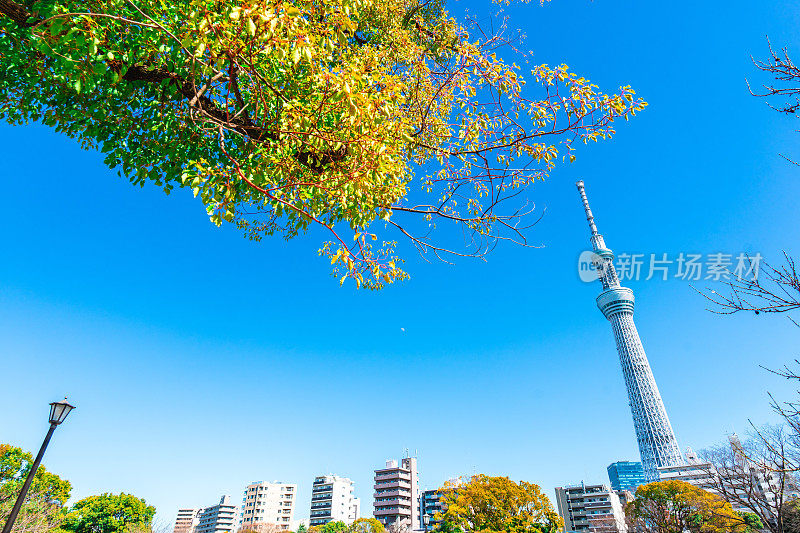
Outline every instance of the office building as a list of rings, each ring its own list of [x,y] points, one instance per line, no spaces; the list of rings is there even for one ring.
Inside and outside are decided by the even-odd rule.
[[[606,485],[589,485],[581,484],[556,488],[556,499],[558,512],[564,521],[564,531],[568,533],[572,532],[583,533],[608,533],[612,532],[625,533],[627,529],[625,523],[624,512],[618,495]]]
[[[395,460],[387,460],[385,468],[375,469],[374,502],[374,517],[380,521],[385,527],[395,523],[405,524],[409,529],[420,530],[420,519],[417,460],[414,456],[401,459],[400,464]]]
[[[197,523],[194,529],[194,533],[236,533],[238,526],[237,507],[233,504],[230,496],[224,495],[220,500],[219,504],[198,510]]]
[[[621,491],[626,490],[631,492],[635,492],[636,488],[641,485],[646,483],[641,462],[629,461],[617,461],[608,466],[607,469],[611,488],[616,491]]]
[[[577,181],[577,185],[584,207],[591,234],[590,240],[593,250],[592,258],[603,290],[595,300],[600,310],[611,324],[626,386],[643,468],[646,481],[658,481],[658,468],[683,464],[683,460],[663,402],[633,319],[634,307],[634,296],[632,290],[621,285],[613,264],[614,254],[605,244],[603,236],[597,230],[585,191],[583,181]]]
[[[354,497],[354,484],[350,479],[333,475],[317,476],[313,482],[310,515],[310,526],[320,526],[332,521],[341,521],[348,525],[358,519],[360,514],[360,500]]]
[[[279,482],[255,482],[249,485],[245,489],[242,502],[242,510],[240,520],[242,530],[250,529],[258,531],[263,526],[274,525],[283,530],[289,530],[294,521],[294,512],[297,489],[297,485]]]

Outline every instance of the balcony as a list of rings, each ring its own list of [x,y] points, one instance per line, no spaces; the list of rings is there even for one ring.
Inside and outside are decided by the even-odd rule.
[[[411,488],[411,484],[407,482],[399,480],[384,482],[375,484],[375,489],[383,489],[402,488],[410,490]]]
[[[382,509],[376,508],[373,515],[377,516],[396,515],[411,517],[411,512],[409,508],[404,508],[394,507],[392,508]]]
[[[410,473],[399,471],[393,472],[380,474],[376,474],[374,478],[376,482],[387,480],[401,479],[403,480],[410,481],[411,479]]]
[[[375,500],[374,504],[376,507],[380,507],[390,505],[399,505],[409,507],[411,506],[411,498],[394,498],[387,500],[379,501]]]
[[[411,491],[407,490],[399,489],[394,490],[390,490],[383,492],[376,492],[372,494],[372,498],[387,498],[391,496],[402,496],[406,498],[411,498]]]

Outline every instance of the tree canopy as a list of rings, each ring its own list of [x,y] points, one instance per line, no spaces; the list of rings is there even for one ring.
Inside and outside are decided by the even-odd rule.
[[[8,495],[13,494],[15,498],[30,471],[33,461],[33,456],[20,448],[5,444],[0,444],[0,491]],[[44,466],[40,465],[34,477],[29,493],[62,507],[69,498],[71,490],[71,483],[55,474],[48,472]]]
[[[78,501],[71,508],[64,522],[63,528],[74,533],[123,533],[133,528],[147,528],[151,525],[153,517],[156,511],[155,507],[146,504],[145,500],[130,494],[123,493],[117,494],[105,493],[100,495],[91,496]]]
[[[237,2],[198,0],[2,0],[0,8],[0,117],[14,125],[37,120],[105,154],[105,163],[135,184],[152,183],[168,192],[177,187],[188,189],[202,201],[213,223],[232,222],[251,239],[276,234],[290,239],[312,227],[322,227],[330,237],[319,248],[343,283],[349,276],[360,287],[376,288],[407,277],[396,249],[398,238],[408,239],[419,251],[446,258],[447,253],[482,256],[503,238],[525,244],[524,230],[532,220],[525,189],[551,171],[559,159],[573,159],[574,144],[607,138],[614,133],[613,121],[633,115],[646,105],[627,86],[608,94],[562,65],[517,65],[496,55],[504,47],[524,62],[501,32],[487,33],[475,25],[462,25],[447,13],[442,0],[244,0]],[[466,229],[466,241],[450,246],[437,231],[452,224]]]
[[[469,482],[460,485],[453,490],[442,490],[440,500],[445,511],[436,515],[437,523],[434,530],[444,533],[459,531],[465,532],[554,533],[563,527],[563,521],[553,508],[550,501],[538,485],[522,481],[517,483],[506,477],[492,477],[480,474],[472,477]]]
[[[641,533],[671,533],[688,531],[692,533],[742,533],[749,530],[747,520],[732,509],[731,504],[716,495],[688,483],[676,480],[667,480],[643,485],[637,488],[634,500],[626,505],[625,512],[633,531]]]
[[[71,490],[71,483],[55,474],[49,472],[41,464],[35,475],[12,531],[14,533],[44,533],[57,527],[63,519],[64,504],[68,500]],[[5,523],[34,462],[32,455],[18,447],[0,443],[0,523]]]
[[[318,530],[322,533],[342,533],[348,531],[348,525],[341,521],[332,521],[325,524]]]
[[[384,533],[385,529],[382,523],[375,518],[357,518],[349,527],[349,531],[352,533]]]

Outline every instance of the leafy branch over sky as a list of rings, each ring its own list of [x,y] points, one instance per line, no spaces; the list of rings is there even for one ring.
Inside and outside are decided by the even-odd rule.
[[[360,287],[376,288],[407,277],[395,250],[398,239],[408,239],[420,252],[444,259],[451,255],[482,256],[504,238],[523,244],[532,217],[526,190],[535,180],[546,177],[560,159],[573,159],[573,144],[612,136],[614,120],[632,115],[646,106],[628,86],[608,95],[564,66],[519,67],[495,55],[502,49],[518,55],[501,31],[489,34],[476,26],[469,31],[448,14],[440,0],[246,0],[239,2],[196,0],[0,1],[0,116],[13,125],[37,120],[105,154],[105,162],[135,184],[154,183],[169,193],[175,186],[189,189],[202,200],[213,223],[231,222],[254,240],[274,233],[290,239],[317,225],[331,236],[320,248],[343,283],[349,277]],[[465,242],[452,247],[440,231],[452,226],[465,229]]]

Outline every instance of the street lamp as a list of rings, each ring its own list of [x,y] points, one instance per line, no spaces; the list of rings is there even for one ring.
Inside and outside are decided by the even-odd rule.
[[[1,533],[11,533],[12,528],[30,487],[55,428],[63,422],[74,407],[67,402],[65,397],[63,401],[50,403],[50,415],[49,417],[50,427],[42,445],[34,462],[31,467],[25,482]]]

